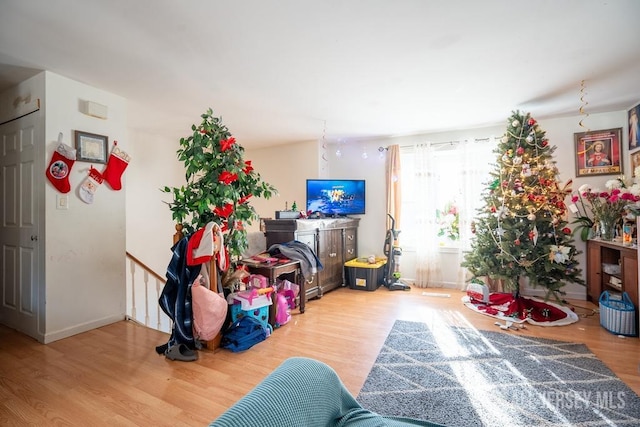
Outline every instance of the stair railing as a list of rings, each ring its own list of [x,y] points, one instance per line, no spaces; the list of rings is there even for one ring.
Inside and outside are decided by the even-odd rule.
[[[131,320],[143,325],[163,332],[170,333],[172,329],[172,323],[170,318],[163,312],[158,303],[159,298],[167,279],[158,274],[136,257],[127,251],[126,256],[129,262],[127,264],[127,294],[126,303],[127,307],[126,314],[128,320]]]

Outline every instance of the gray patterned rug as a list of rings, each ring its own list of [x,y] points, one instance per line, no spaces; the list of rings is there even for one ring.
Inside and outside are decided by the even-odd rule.
[[[527,337],[522,331],[502,331],[490,332],[464,328],[439,328],[433,331],[424,323],[396,321],[357,399],[366,408],[384,415],[412,417],[455,427],[474,426],[500,427],[505,426],[640,426],[640,398],[588,350],[585,345],[538,338]]]

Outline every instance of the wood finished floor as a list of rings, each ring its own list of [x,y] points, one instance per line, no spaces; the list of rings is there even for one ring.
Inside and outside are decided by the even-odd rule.
[[[477,314],[465,308],[460,301],[462,293],[450,290],[433,289],[426,292],[451,294],[450,298],[423,295],[423,290],[389,292],[384,287],[372,293],[342,288],[326,294],[322,299],[309,301],[305,315],[295,314],[290,323],[276,330],[268,340],[243,353],[235,354],[227,351],[201,352],[197,362],[171,362],[155,353],[155,346],[167,342],[167,335],[127,321],[120,322],[46,345],[0,325],[0,425],[7,426],[72,426],[203,426],[209,423],[253,387],[286,358],[293,356],[306,356],[328,363],[336,370],[349,390],[357,395],[395,319],[425,322],[435,328],[458,325],[485,330],[498,330],[492,318]],[[601,328],[597,315],[583,318],[576,324],[560,327],[532,327],[512,333],[584,343],[628,385],[640,395],[640,341],[636,338],[619,338]],[[575,305],[595,307],[582,300]],[[576,308],[578,315],[592,311]]]

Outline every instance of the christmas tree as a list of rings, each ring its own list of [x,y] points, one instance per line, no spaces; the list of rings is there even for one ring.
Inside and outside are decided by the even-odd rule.
[[[557,179],[558,170],[552,156],[556,146],[550,146],[544,132],[530,115],[514,111],[509,119],[506,132],[495,150],[497,161],[483,194],[484,206],[479,209],[474,224],[474,236],[470,251],[466,253],[462,266],[467,267],[473,275],[472,281],[484,277],[502,280],[506,289],[519,296],[521,279],[527,278],[531,286],[546,288],[546,298],[553,297],[559,301],[564,292],[560,289],[569,282],[585,285],[575,256],[581,253],[574,247],[571,229],[567,227],[565,198],[571,189],[561,188]]]

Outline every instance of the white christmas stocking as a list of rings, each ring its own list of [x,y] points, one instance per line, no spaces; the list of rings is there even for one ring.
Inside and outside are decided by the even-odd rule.
[[[94,195],[96,192],[99,185],[101,185],[104,179],[103,178],[99,171],[91,167],[88,175],[81,185],[79,192],[80,197],[84,202],[88,204],[92,204],[94,199]]]

